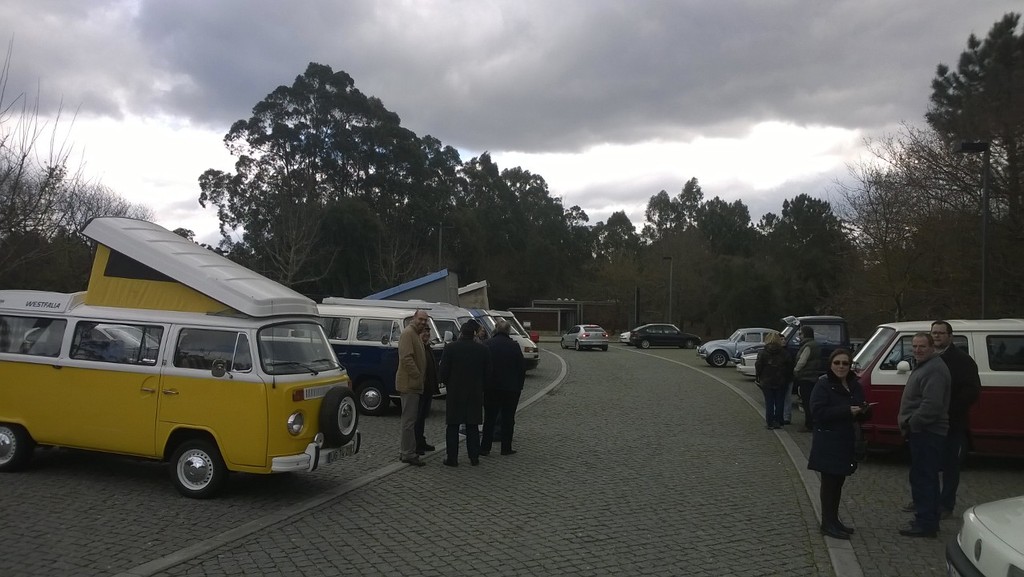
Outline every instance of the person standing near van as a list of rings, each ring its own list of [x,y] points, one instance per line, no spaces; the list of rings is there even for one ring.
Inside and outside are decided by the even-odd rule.
[[[908,537],[936,537],[939,528],[940,512],[939,472],[942,465],[948,426],[951,380],[949,369],[936,353],[932,336],[927,332],[920,332],[913,337],[911,344],[916,365],[908,379],[902,395],[898,417],[898,425],[902,434],[906,437],[911,455],[909,479],[916,514],[909,527],[899,530],[900,535]]]
[[[826,373],[818,379],[810,396],[810,403],[816,418],[807,468],[820,473],[821,533],[837,539],[848,540],[855,530],[841,522],[838,514],[842,490],[846,478],[856,471],[856,428],[860,426],[858,421],[869,418],[870,406],[866,404],[862,389],[857,377],[851,370],[852,354],[844,349],[837,349],[831,355]]]
[[[421,395],[414,430],[416,442],[416,454],[421,455],[436,450],[434,446],[426,442],[425,435],[425,422],[431,410],[433,396],[438,392],[437,365],[430,345],[431,339],[431,332],[428,325],[420,334],[421,341],[425,350],[426,361],[425,366],[423,391]]]
[[[960,466],[963,454],[966,449],[969,411],[980,395],[980,377],[977,364],[971,356],[952,344],[952,326],[946,321],[938,320],[931,324],[931,335],[935,344],[936,352],[945,363],[950,373],[951,381],[948,415],[948,426],[942,470],[940,501],[942,518],[951,516],[955,508],[960,472]]]
[[[525,381],[525,360],[520,345],[510,337],[511,326],[506,320],[500,319],[495,324],[492,337],[483,343],[490,350],[492,365],[491,377],[484,388],[484,422],[479,455],[488,455],[491,449],[495,432],[495,421],[500,418],[501,425],[500,438],[502,455],[511,455],[517,453],[512,447],[516,411]]]
[[[755,379],[764,396],[766,429],[781,429],[784,418],[784,409],[783,404],[789,396],[793,375],[793,365],[780,334],[775,331],[767,335],[765,348],[759,352],[755,364]]]
[[[480,434],[479,430],[483,401],[483,386],[490,379],[491,367],[490,352],[487,347],[473,340],[480,323],[470,319],[461,326],[459,339],[445,346],[439,369],[439,379],[446,384],[446,457],[442,463],[447,466],[458,466],[459,430],[460,425],[466,425],[466,441],[467,453],[472,465],[479,465]]]
[[[426,368],[426,356],[420,335],[428,326],[429,317],[425,310],[416,310],[410,322],[400,335],[398,349],[399,363],[396,375],[396,389],[399,393],[402,407],[400,426],[400,462],[423,467],[426,463],[420,460],[416,452],[416,444],[415,427],[419,411],[420,397],[424,390],[424,383]]]
[[[810,399],[815,384],[821,374],[821,356],[820,347],[814,338],[814,328],[804,324],[800,329],[802,342],[797,354],[794,371],[794,379],[801,404],[804,410],[804,423],[798,432],[811,432],[814,428]]]

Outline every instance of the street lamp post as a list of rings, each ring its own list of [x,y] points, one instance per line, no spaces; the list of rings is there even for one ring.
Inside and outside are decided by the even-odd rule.
[[[443,269],[442,263],[443,245],[443,230],[446,228],[453,228],[455,225],[445,225],[443,223],[439,223],[438,232],[438,269],[439,271]]]
[[[981,287],[980,314],[982,319],[987,318],[986,298],[987,294],[987,246],[989,211],[989,192],[991,173],[991,143],[986,141],[977,141],[973,142],[961,142],[957,152],[964,153],[983,153],[983,177],[981,201],[981,276],[980,281]]]
[[[668,322],[672,323],[673,321],[672,311],[673,299],[673,257],[669,256],[664,256],[663,259],[669,261],[669,275],[668,298]]]

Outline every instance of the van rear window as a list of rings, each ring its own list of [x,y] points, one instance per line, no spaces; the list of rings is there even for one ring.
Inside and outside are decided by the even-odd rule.
[[[990,368],[994,371],[1024,371],[1024,335],[993,335],[986,338],[986,342],[989,358]]]
[[[59,354],[66,326],[66,320],[36,317],[5,316],[0,316],[0,352],[15,353],[56,358]]]

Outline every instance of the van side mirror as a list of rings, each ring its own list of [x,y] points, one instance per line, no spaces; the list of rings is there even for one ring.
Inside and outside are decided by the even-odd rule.
[[[212,366],[211,372],[214,377],[218,378],[222,377],[227,373],[225,360],[221,359],[217,359],[213,361]]]
[[[911,371],[911,367],[909,362],[904,360],[905,361],[900,361],[897,365],[897,374],[903,374],[907,373]]]
[[[384,335],[381,337],[381,341],[380,341],[382,345],[386,345],[389,344],[389,337],[388,335]]]

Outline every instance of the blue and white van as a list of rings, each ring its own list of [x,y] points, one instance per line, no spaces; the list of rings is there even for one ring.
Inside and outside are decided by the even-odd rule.
[[[380,306],[383,301],[370,301],[355,299],[329,298],[317,306],[325,333],[339,361],[346,370],[357,398],[360,411],[370,415],[382,415],[386,413],[392,400],[399,399],[394,383],[398,366],[398,343],[400,334],[420,306]],[[432,321],[429,326],[435,338],[434,350],[435,358],[439,360],[443,344],[436,336],[440,333]]]

